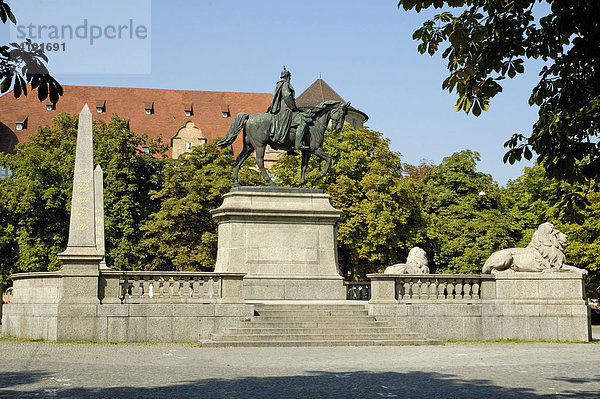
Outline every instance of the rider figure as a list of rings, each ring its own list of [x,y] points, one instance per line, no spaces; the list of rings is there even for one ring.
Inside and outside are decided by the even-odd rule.
[[[276,86],[272,101],[266,113],[274,114],[271,130],[272,142],[282,144],[285,140],[291,128],[294,117],[294,113],[299,116],[299,123],[296,129],[296,136],[294,149],[307,151],[308,147],[302,145],[302,141],[306,124],[301,110],[297,108],[295,101],[295,92],[290,82],[291,74],[285,67],[281,73],[281,77]],[[287,151],[291,155],[298,155],[292,151]]]

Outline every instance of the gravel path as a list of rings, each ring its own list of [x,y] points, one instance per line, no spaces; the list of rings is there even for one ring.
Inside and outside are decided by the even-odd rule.
[[[287,348],[233,348],[215,349],[181,345],[75,344],[32,342],[0,339],[0,397],[115,398],[443,398],[600,398],[600,342],[585,344],[520,343],[453,343],[440,346]],[[593,331],[598,338],[600,330],[596,327]]]

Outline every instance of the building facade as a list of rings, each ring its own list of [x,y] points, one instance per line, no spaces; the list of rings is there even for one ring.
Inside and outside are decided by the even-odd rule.
[[[169,145],[168,156],[175,158],[199,145],[225,135],[230,126],[233,116],[240,112],[251,114],[266,112],[272,98],[272,93],[249,93],[135,88],[76,86],[64,85],[64,94],[58,103],[40,102],[35,93],[15,99],[11,91],[0,97],[0,151],[7,153],[14,152],[17,144],[27,142],[32,134],[37,133],[39,127],[51,125],[53,118],[61,112],[77,114],[86,102],[94,114],[94,119],[109,122],[113,113],[128,121],[129,129],[139,134],[146,134],[149,139],[160,138],[161,142]],[[297,105],[301,108],[306,108],[327,100],[345,101],[323,79],[319,78],[297,97]],[[359,129],[368,118],[366,114],[351,106],[345,121]],[[283,152],[269,149],[264,157],[268,168],[277,161]],[[237,140],[233,145],[234,154],[240,153],[243,144],[242,140]],[[9,177],[10,171],[0,170],[0,177]]]

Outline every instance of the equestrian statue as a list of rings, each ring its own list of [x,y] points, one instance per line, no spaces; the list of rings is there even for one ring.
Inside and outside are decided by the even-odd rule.
[[[343,104],[338,101],[325,101],[305,111],[298,109],[295,102],[295,92],[290,82],[291,73],[284,67],[279,81],[276,86],[272,101],[266,113],[251,114],[239,113],[235,116],[225,137],[216,144],[220,147],[224,148],[233,144],[239,134],[243,129],[243,149],[236,159],[235,169],[233,174],[234,186],[239,186],[238,175],[241,164],[256,150],[255,162],[262,174],[263,178],[272,186],[276,186],[264,167],[264,157],[267,145],[274,149],[287,150],[288,155],[298,155],[294,150],[300,150],[302,155],[300,185],[306,187],[305,174],[310,156],[314,155],[326,161],[325,168],[315,177],[315,181],[321,178],[327,173],[331,163],[331,159],[322,148],[325,132],[329,125],[333,131],[338,132],[342,129],[347,111],[350,103]]]

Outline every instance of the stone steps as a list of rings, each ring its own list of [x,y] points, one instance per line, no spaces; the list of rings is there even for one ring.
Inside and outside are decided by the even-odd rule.
[[[359,334],[366,332],[364,327],[356,327],[340,328],[328,326],[318,327],[299,327],[295,326],[283,327],[267,327],[257,326],[255,327],[244,327],[230,328],[227,332],[234,335],[247,334],[264,334],[268,335],[273,334],[336,334],[344,333]],[[368,328],[369,333],[375,334],[390,333],[401,333],[406,334],[411,333],[399,328],[386,326],[374,326]]]
[[[397,327],[390,326],[388,322],[380,321],[369,315],[364,305],[358,304],[283,304],[255,304],[255,316],[236,327],[227,330],[220,334],[213,334],[212,340],[202,343],[207,347],[252,347],[275,346],[369,346],[392,345],[419,345],[442,344],[442,341],[427,339],[422,334],[409,332]]]
[[[361,317],[359,316],[369,317],[365,310],[361,310],[348,309],[346,310],[341,309],[327,310],[272,310],[261,310],[259,313],[261,317],[307,317],[311,318],[328,317],[346,317],[350,316],[355,317]],[[358,313],[360,312],[366,312],[364,313]]]
[[[291,314],[287,316],[255,316],[250,319],[252,322],[261,323],[278,323],[311,321],[317,323],[329,323],[353,325],[360,324],[368,324],[377,321],[370,316],[364,315],[356,315],[350,314],[346,316],[320,316],[298,315]]]
[[[388,346],[411,345],[439,345],[444,343],[438,340],[432,340],[423,338],[415,340],[320,340],[298,341],[252,341],[248,340],[242,341],[214,341],[202,343],[204,347],[302,347],[325,346]]]
[[[394,333],[390,332],[386,333],[371,333],[370,331],[361,333],[331,333],[327,334],[323,333],[280,333],[266,334],[262,333],[250,334],[235,334],[229,333],[224,336],[215,336],[212,340],[219,341],[238,341],[245,340],[278,341],[282,340],[282,335],[285,335],[285,339],[290,341],[327,340],[414,340],[421,339],[423,335],[416,333]]]
[[[289,319],[281,318],[276,320],[268,321],[260,320],[260,318],[253,318],[248,322],[252,323],[253,328],[326,328],[332,326],[332,320],[322,319],[317,321],[317,320],[290,321]],[[389,323],[378,321],[361,321],[353,322],[348,319],[336,322],[335,326],[339,328],[361,328],[388,327]]]

